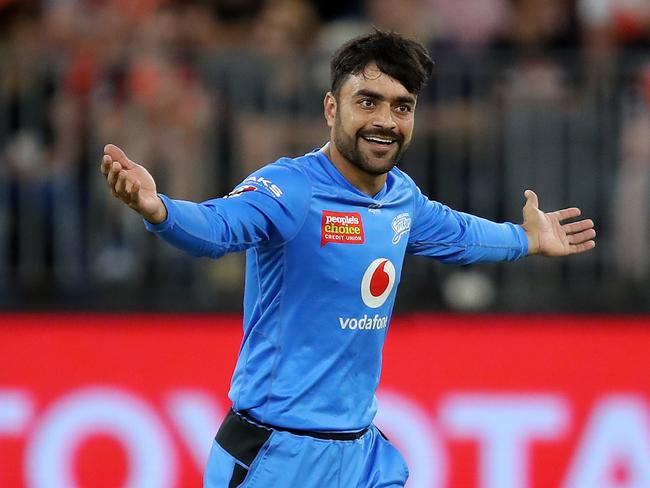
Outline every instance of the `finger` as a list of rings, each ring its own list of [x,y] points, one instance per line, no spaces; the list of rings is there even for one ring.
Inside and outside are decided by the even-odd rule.
[[[126,171],[123,170],[119,172],[115,186],[115,190],[118,195],[123,196],[125,192],[125,190],[127,179],[127,175]]]
[[[565,224],[562,227],[566,234],[574,234],[588,229],[592,229],[594,227],[594,223],[591,219],[582,220],[582,221]]]
[[[584,231],[574,234],[567,236],[567,239],[570,244],[575,245],[583,243],[590,240],[594,239],[596,235],[595,229],[589,229]]]
[[[596,247],[596,244],[594,240],[590,240],[583,243],[575,245],[571,245],[570,248],[570,253],[573,254],[577,254],[585,252],[590,250]]]
[[[138,181],[135,181],[128,190],[128,192],[126,197],[126,201],[129,206],[130,207],[136,210],[138,210],[139,195],[139,191],[140,185]]]
[[[101,173],[106,177],[109,173],[112,162],[112,158],[108,155],[104,155],[102,159],[101,166],[100,165],[101,171]]]
[[[535,192],[529,189],[525,190],[524,195],[527,201],[526,200],[526,205],[530,205],[529,204],[535,208],[539,208],[539,205],[538,198]]]
[[[120,163],[124,169],[129,169],[133,167],[133,164],[128,158],[122,149],[112,144],[107,144],[104,148],[104,153],[109,156],[115,161]]]
[[[121,170],[121,166],[118,162],[114,161],[111,164],[109,172],[107,178],[107,182],[110,188],[111,187],[114,191],[115,184],[117,180],[117,178]]]
[[[131,180],[127,179],[125,183],[124,192],[124,193],[130,200],[131,192],[132,188],[134,183]]]
[[[559,221],[567,220],[568,219],[575,218],[581,215],[581,209],[575,207],[558,210],[552,213],[557,217]]]
[[[139,200],[140,181],[135,181],[132,187],[130,192],[131,202],[133,204],[137,204]]]

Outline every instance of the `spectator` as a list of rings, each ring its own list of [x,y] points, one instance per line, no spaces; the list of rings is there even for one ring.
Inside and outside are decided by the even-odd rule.
[[[41,289],[51,283],[64,288],[80,284],[80,239],[79,160],[80,126],[76,101],[67,95],[59,69],[50,60],[51,47],[47,43],[47,36],[43,36],[40,10],[18,7],[12,11],[7,36],[5,64],[0,73],[0,106],[3,106],[0,139],[0,166],[4,168],[6,202],[8,211],[9,232],[3,232],[3,237],[9,240],[7,247],[19,281],[32,289]]]
[[[637,286],[646,283],[650,274],[650,254],[647,243],[650,238],[650,156],[650,64],[647,64],[640,72],[638,87],[632,94],[624,114],[621,145],[620,170],[615,187],[613,211],[615,246],[615,262],[619,273],[630,283]]]
[[[256,101],[249,100],[238,106],[235,116],[241,160],[237,166],[238,171],[237,180],[255,170],[259,164],[282,153],[286,148],[297,153],[320,144],[324,135],[321,130],[320,118],[321,106],[313,101],[311,89],[312,83],[304,83],[312,77],[312,65],[310,61],[320,25],[319,20],[313,7],[304,0],[270,0],[256,18],[246,56],[252,65],[249,71],[250,80],[256,84],[259,97]],[[296,59],[304,59],[302,63],[296,63]]]
[[[582,28],[582,35],[585,54],[591,82],[608,81],[617,65],[621,48],[647,48],[650,44],[650,4],[644,0],[578,0],[578,13]]]
[[[190,189],[203,188],[205,193],[211,185],[208,151],[208,142],[211,135],[213,107],[206,89],[198,72],[196,63],[200,56],[199,49],[213,33],[211,25],[204,23],[195,37],[188,32],[186,22],[202,10],[199,4],[163,6],[141,20],[127,44],[126,39],[112,48],[114,52],[120,52],[122,56],[107,57],[98,82],[93,89],[92,115],[97,138],[110,137],[130,145],[139,156],[152,161],[167,185],[186,197]],[[99,278],[111,281],[126,281],[141,277],[145,271],[143,264],[136,265],[134,256],[142,251],[145,243],[137,237],[129,221],[116,205],[102,224],[110,236],[101,243],[94,257],[94,267]],[[116,257],[125,266],[105,268],[104,263]],[[128,25],[129,19],[118,15],[122,28]],[[182,267],[178,260],[170,257],[172,266]],[[106,12],[111,12],[115,7],[109,6]]]
[[[432,21],[452,40],[454,44],[464,49],[482,49],[489,45],[505,28],[509,12],[506,0],[466,0],[462,2],[451,2],[444,0],[426,0],[425,4],[430,8]]]

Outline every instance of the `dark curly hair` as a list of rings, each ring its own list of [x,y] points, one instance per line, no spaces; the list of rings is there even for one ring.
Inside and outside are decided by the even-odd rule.
[[[361,73],[368,64],[374,61],[382,72],[400,82],[410,93],[418,94],[430,76],[433,68],[433,63],[425,47],[419,42],[405,37],[394,32],[375,29],[374,32],[352,39],[339,48],[331,60],[331,91],[336,95],[348,75],[355,75]]]

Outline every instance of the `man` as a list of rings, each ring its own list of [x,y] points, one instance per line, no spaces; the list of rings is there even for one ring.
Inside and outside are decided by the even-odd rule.
[[[595,246],[593,222],[561,223],[580,214],[576,207],[548,214],[539,210],[537,196],[527,190],[523,225],[499,224],[452,210],[423,196],[413,181],[394,165],[411,141],[417,96],[433,65],[423,45],[395,34],[377,31],[346,43],[332,59],[332,88],[324,98],[324,112],[331,138],[323,148],[294,159],[283,158],[255,172],[225,197],[200,204],[174,200],[157,193],[153,177],[113,145],[106,146],[101,168],[114,195],[142,215],[148,229],[170,243],[194,255],[218,258],[227,252],[247,250],[243,343],[229,394],[234,406],[217,434],[204,476],[205,487],[403,487],[409,474],[403,458],[371,423],[376,411],[375,391],[379,381],[382,351],[405,253],[426,255],[448,263],[512,260],[531,254],[562,256],[587,251]]]

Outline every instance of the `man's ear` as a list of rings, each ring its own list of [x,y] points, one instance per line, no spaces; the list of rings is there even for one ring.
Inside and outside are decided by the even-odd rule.
[[[337,101],[335,95],[331,92],[327,92],[324,98],[323,105],[324,103],[324,113],[327,123],[328,127],[333,127],[336,116],[337,108]]]

